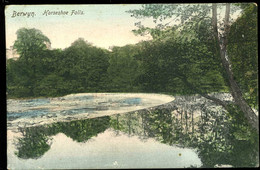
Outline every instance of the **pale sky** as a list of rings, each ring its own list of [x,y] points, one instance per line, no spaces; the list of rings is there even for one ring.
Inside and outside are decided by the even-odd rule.
[[[41,30],[43,34],[47,36],[50,39],[52,48],[59,48],[63,49],[69,47],[73,42],[79,38],[83,38],[95,46],[108,49],[111,46],[123,46],[127,44],[135,44],[142,40],[152,39],[149,37],[135,36],[131,31],[136,28],[134,23],[140,21],[130,16],[131,14],[125,12],[131,9],[136,9],[141,8],[141,4],[129,4],[127,5],[117,4],[111,5],[13,5],[7,6],[5,11],[6,21],[6,47],[8,48],[13,45],[16,38],[16,31],[20,28],[24,27],[29,28],[35,28]],[[54,11],[68,11],[68,15],[44,15],[45,10]],[[30,16],[18,16],[12,17],[15,12],[34,12],[34,17]],[[149,27],[154,25],[151,19],[145,19],[141,22]],[[84,13],[81,15],[71,15],[72,10],[78,11],[79,10]],[[220,15],[224,15],[224,11],[220,11]]]
[[[142,5],[121,5],[116,5],[15,5],[7,6],[5,11],[6,21],[6,47],[8,48],[13,45],[13,44],[16,39],[16,31],[20,28],[24,27],[29,28],[35,28],[41,30],[43,34],[47,36],[50,39],[52,48],[59,48],[63,49],[70,46],[75,40],[81,37],[96,46],[108,49],[111,46],[123,46],[127,44],[134,44],[142,40],[148,39],[148,37],[135,36],[131,31],[137,28],[133,25],[138,20],[130,16],[130,13],[126,13],[127,10],[140,8]],[[68,11],[68,15],[43,15],[45,10],[54,11]],[[15,12],[34,12],[35,17],[19,16],[12,17]],[[78,11],[79,10],[83,11],[84,15],[71,15],[72,10]]]

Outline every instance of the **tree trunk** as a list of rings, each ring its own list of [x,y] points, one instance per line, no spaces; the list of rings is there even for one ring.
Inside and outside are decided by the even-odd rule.
[[[234,79],[230,61],[229,60],[227,54],[227,48],[228,40],[227,36],[229,32],[229,21],[230,9],[230,5],[228,2],[226,5],[226,10],[224,24],[224,32],[222,37],[220,38],[218,34],[217,21],[217,5],[215,4],[212,5],[212,19],[213,31],[221,60],[222,64],[226,74],[232,97],[234,98],[235,104],[239,106],[239,107],[243,112],[248,121],[252,126],[254,128],[258,131],[256,132],[259,133],[258,120],[258,118],[252,109],[247,103],[243,97],[242,93],[238,85]]]

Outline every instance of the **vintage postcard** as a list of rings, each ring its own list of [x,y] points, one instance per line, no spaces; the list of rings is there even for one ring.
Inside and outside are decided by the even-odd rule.
[[[258,66],[257,5],[253,3],[228,3],[176,4],[118,4],[44,5],[5,5],[6,53],[7,137],[7,169],[109,169],[138,168],[208,168],[231,167],[259,167],[258,86]]]

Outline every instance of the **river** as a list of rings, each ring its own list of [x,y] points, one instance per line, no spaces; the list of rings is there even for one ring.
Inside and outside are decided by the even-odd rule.
[[[126,168],[176,168],[199,167],[255,167],[258,163],[256,159],[258,152],[255,145],[243,136],[238,139],[231,132],[233,125],[222,108],[207,100],[197,95],[191,96],[172,96],[157,94],[144,94],[140,93],[124,94],[112,94],[106,93],[98,94],[74,94],[62,97],[21,100],[7,100],[7,107],[7,139],[8,169],[51,169]],[[218,96],[231,101],[230,95],[222,94]]]

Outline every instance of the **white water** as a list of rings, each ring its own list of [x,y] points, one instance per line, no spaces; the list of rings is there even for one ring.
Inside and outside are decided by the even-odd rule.
[[[98,117],[109,115],[134,111],[152,107],[170,102],[174,100],[174,97],[166,95],[160,94],[136,93],[80,93],[78,94],[73,94],[62,97],[52,98],[35,99],[27,100],[17,100],[9,99],[7,102],[7,125],[8,129],[12,128],[23,127],[27,127],[51,123],[61,121],[67,121]]]

